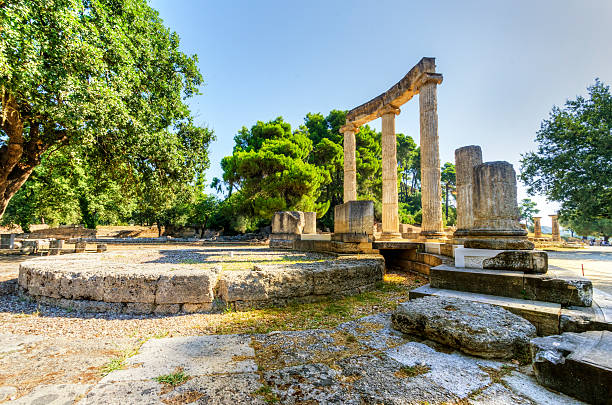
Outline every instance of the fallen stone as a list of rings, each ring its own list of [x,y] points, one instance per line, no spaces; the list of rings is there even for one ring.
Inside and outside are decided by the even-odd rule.
[[[582,333],[565,333],[557,335],[533,339],[531,343],[531,351],[533,362],[533,368],[539,383],[550,388],[593,404],[610,404],[612,396],[612,332],[606,331],[590,331]]]
[[[529,273],[538,273],[542,274],[547,272],[548,268],[548,256],[546,252],[540,251],[527,251],[515,250],[502,252],[491,258],[485,259],[483,262],[483,268],[488,269],[522,271]]]
[[[429,296],[407,302],[399,305],[392,317],[393,327],[407,334],[418,335],[455,348],[472,355],[487,358],[517,358],[522,360],[529,356],[529,341],[536,336],[536,328],[526,320],[502,308],[487,304],[452,298]]]

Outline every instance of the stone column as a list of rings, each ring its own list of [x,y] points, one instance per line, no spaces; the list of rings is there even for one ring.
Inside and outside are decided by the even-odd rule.
[[[456,185],[457,191],[457,229],[454,233],[454,238],[462,238],[467,236],[468,232],[473,226],[474,222],[473,209],[472,182],[473,184],[473,171],[474,167],[482,163],[482,152],[480,146],[470,145],[455,150]]]
[[[558,220],[558,215],[554,214],[556,215],[549,215],[552,221],[552,240],[555,241],[561,241],[559,225]]]
[[[395,124],[395,116],[401,111],[391,105],[386,105],[382,111],[382,214],[382,233],[381,238],[386,240],[390,239],[401,238],[399,231],[398,198],[397,160]]]
[[[421,170],[422,214],[422,235],[426,237],[439,237],[444,235],[443,230],[441,199],[441,178],[439,148],[437,105],[437,84],[442,83],[442,76],[438,74],[424,73],[419,80],[420,132]]]
[[[357,200],[356,164],[356,145],[355,134],[359,128],[354,125],[355,124],[349,123],[339,129],[344,134],[344,203]]]
[[[484,163],[474,168],[473,188],[474,226],[468,233],[468,238],[463,245],[467,248],[496,249],[505,250],[529,250],[535,246],[527,238],[527,231],[520,226],[517,198],[517,191],[516,174],[511,163],[498,161]]]
[[[541,217],[533,217],[534,225],[534,238],[542,238],[541,223]]]

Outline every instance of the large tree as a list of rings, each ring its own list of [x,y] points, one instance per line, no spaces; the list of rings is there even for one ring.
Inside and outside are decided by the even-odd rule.
[[[538,150],[522,155],[520,179],[527,185],[529,194],[544,194],[549,200],[561,203],[560,216],[561,222],[577,224],[579,220],[586,223],[608,223],[612,218],[612,96],[609,88],[597,79],[594,85],[588,87],[588,97],[579,96],[574,100],[568,100],[563,108],[554,107],[548,119],[543,122],[536,138]]]
[[[191,181],[208,167],[207,148],[213,137],[212,132],[194,125],[185,99],[197,93],[203,79],[196,66],[197,58],[180,52],[178,35],[165,27],[156,11],[149,7],[146,0],[5,0],[0,3],[0,216],[4,213],[8,203],[45,156],[61,148],[84,148],[89,158],[111,175],[132,177],[158,184]]]

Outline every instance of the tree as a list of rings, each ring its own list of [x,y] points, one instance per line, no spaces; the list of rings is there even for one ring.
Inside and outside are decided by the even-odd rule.
[[[445,210],[445,216],[447,224],[449,223],[449,196],[455,192],[456,186],[456,176],[455,165],[447,161],[441,169],[441,182],[444,188]]]
[[[529,227],[533,227],[533,216],[541,211],[536,208],[537,204],[529,198],[523,198],[519,204],[519,217],[521,221],[525,221],[525,224]]]
[[[195,126],[185,99],[197,93],[202,81],[195,56],[187,56],[180,51],[178,35],[164,26],[156,11],[149,7],[146,0],[59,0],[46,2],[38,0],[5,0],[0,7],[0,91],[1,100],[0,129],[0,216],[4,213],[9,202],[44,158],[60,149],[84,148],[90,161],[110,176],[132,176],[143,182],[155,177],[158,184],[191,181],[208,167],[207,148],[214,135],[208,129]],[[87,201],[83,200],[80,208],[88,211]]]
[[[538,151],[522,154],[520,179],[527,185],[529,194],[544,194],[549,200],[558,202],[562,205],[559,211],[561,221],[567,223],[604,224],[612,219],[612,98],[609,87],[597,80],[594,85],[588,87],[589,98],[580,96],[573,100],[568,100],[563,109],[554,106],[549,117],[541,125],[536,137]]]

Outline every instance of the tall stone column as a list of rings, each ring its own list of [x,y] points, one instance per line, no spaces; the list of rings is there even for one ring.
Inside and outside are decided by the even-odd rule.
[[[534,215],[533,219],[534,223],[534,238],[542,238],[541,221],[541,217],[535,217]]]
[[[552,224],[552,240],[555,241],[561,241],[559,225],[558,220],[558,215],[554,214],[556,215],[549,215],[550,218],[551,216]]]
[[[357,200],[356,164],[356,145],[355,134],[358,129],[354,124],[350,123],[340,128],[340,131],[344,136],[344,203]]]
[[[480,146],[470,145],[455,150],[456,187],[457,189],[457,229],[454,234],[454,238],[463,238],[467,236],[468,232],[474,225],[472,185],[473,181],[473,171],[474,167],[482,163],[482,152]]]
[[[426,73],[419,79],[420,133],[421,170],[422,214],[422,235],[426,237],[439,237],[444,235],[443,230],[441,199],[441,178],[439,148],[437,105],[437,84],[442,83],[442,76],[438,74]]]
[[[382,232],[381,239],[390,239],[401,238],[399,231],[398,200],[397,160],[395,124],[395,117],[400,111],[399,109],[390,105],[386,105],[382,111]]]

